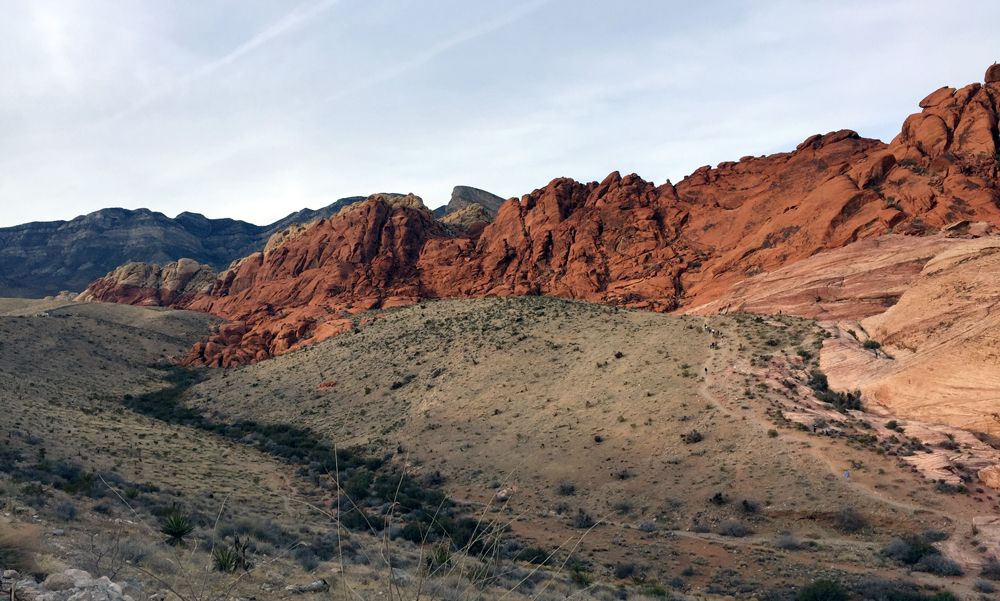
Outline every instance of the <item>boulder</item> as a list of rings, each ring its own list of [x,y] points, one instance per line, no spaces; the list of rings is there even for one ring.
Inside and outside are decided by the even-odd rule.
[[[996,83],[1000,83],[1000,64],[995,63],[988,68],[985,75],[984,82],[987,84]]]

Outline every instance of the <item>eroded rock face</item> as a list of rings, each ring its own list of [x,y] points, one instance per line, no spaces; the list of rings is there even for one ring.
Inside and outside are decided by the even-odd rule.
[[[451,198],[448,204],[444,207],[440,208],[440,214],[436,215],[439,218],[450,215],[472,205],[477,204],[483,208],[491,217],[496,215],[500,207],[506,200],[484,190],[467,186],[454,186]]]
[[[858,321],[884,312],[895,304],[919,277],[926,264],[942,252],[969,245],[966,239],[941,235],[920,237],[889,234],[875,238],[863,240],[804,259],[771,272],[749,278],[733,286],[718,299],[686,310],[687,314],[745,313],[790,314],[826,322]]]
[[[475,224],[488,224],[494,220],[494,216],[479,204],[471,204],[446,215],[439,220],[441,223],[454,229],[459,232],[468,232]]]
[[[416,196],[375,195],[275,245],[269,253],[256,253],[230,266],[208,289],[167,302],[173,306],[209,312],[243,324],[241,333],[230,332],[194,349],[188,362],[227,366],[263,359],[335,334],[349,326],[342,312],[403,305],[426,299],[544,294],[660,311],[690,310],[720,299],[737,283],[813,257],[822,264],[822,253],[893,232],[915,236],[934,233],[955,222],[1000,224],[996,152],[996,128],[1000,85],[992,84],[940,89],[921,101],[923,112],[907,119],[899,136],[889,145],[844,130],[808,138],[795,151],[700,168],[681,182],[657,186],[637,176],[613,173],[598,184],[556,178],[544,188],[501,204],[495,220],[458,235],[442,226]],[[862,295],[866,309],[840,315],[858,318],[874,314],[900,296],[933,253],[911,249],[916,254],[905,261],[883,255],[882,277]],[[160,291],[143,293],[146,276],[115,273],[91,285],[87,299],[137,303],[163,301]],[[817,317],[807,295],[815,288],[866,287],[853,259],[848,255],[830,258],[830,282],[821,277],[792,293],[794,311]],[[752,287],[743,291],[745,310],[764,297]],[[765,286],[773,296],[779,287],[772,278]]]
[[[715,301],[693,308],[689,313],[708,314],[723,312],[787,313],[818,319],[837,334],[824,343],[820,365],[835,390],[861,390],[871,411],[877,403],[896,416],[996,434],[1000,433],[996,402],[1000,395],[1000,365],[997,361],[1000,345],[1000,282],[1000,239],[987,224],[965,222],[946,228],[938,235],[924,237],[891,235],[856,242],[738,283]],[[861,344],[871,339],[884,347],[878,355]]]
[[[182,304],[197,294],[211,289],[216,279],[216,272],[209,265],[200,265],[192,259],[182,259],[162,267],[143,263],[130,263],[120,267],[103,278],[94,282],[81,294],[75,299],[79,302],[111,302],[147,306],[171,306]]]

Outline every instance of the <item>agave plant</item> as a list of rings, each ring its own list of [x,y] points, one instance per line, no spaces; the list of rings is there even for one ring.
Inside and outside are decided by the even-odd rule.
[[[218,546],[213,551],[212,556],[213,568],[217,571],[227,573],[231,573],[235,571],[239,562],[238,552],[233,547],[227,546]]]
[[[167,544],[176,545],[183,543],[183,538],[193,532],[194,527],[187,516],[175,513],[168,516],[161,525],[160,532],[168,536]]]

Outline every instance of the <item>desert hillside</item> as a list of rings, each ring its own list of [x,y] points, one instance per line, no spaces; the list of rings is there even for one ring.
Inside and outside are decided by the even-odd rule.
[[[24,301],[5,302],[0,349],[5,383],[24,373],[0,393],[13,418],[0,432],[9,443],[0,483],[13,510],[0,528],[35,528],[48,573],[86,564],[97,574],[105,573],[87,542],[89,533],[114,533],[114,519],[139,512],[127,534],[131,550],[145,544],[143,558],[122,572],[156,590],[188,573],[225,588],[226,574],[169,567],[173,551],[143,524],[158,524],[178,512],[197,521],[192,558],[249,531],[254,569],[236,585],[244,594],[267,598],[295,594],[284,589],[324,579],[332,592],[371,599],[395,585],[410,599],[419,580],[433,598],[605,598],[621,588],[634,597],[791,595],[816,579],[833,579],[856,591],[929,590],[971,591],[976,575],[1000,537],[991,515],[999,499],[977,479],[977,469],[991,465],[995,450],[963,431],[862,411],[854,397],[831,392],[817,370],[817,348],[837,338],[813,322],[790,316],[674,316],[558,299],[529,297],[429,302],[355,315],[346,333],[269,360],[233,369],[180,371],[162,362],[184,356],[193,339],[218,320],[198,313],[105,304],[75,304],[28,313]],[[467,565],[459,539],[462,518],[493,525],[489,583]],[[924,532],[936,563],[908,564],[893,548],[921,540]],[[453,555],[445,572],[424,561],[443,544]],[[379,482],[402,475],[406,501]],[[386,576],[385,552],[412,583]],[[329,546],[329,536],[350,537],[351,545]],[[84,472],[101,475],[97,484],[79,479]],[[38,479],[39,489],[23,486],[24,478]]]

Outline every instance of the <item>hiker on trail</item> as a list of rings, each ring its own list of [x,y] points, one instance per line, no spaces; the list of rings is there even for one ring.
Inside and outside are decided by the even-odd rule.
[[[876,349],[873,349],[876,358],[879,358],[879,351],[876,347]]]
[[[850,483],[850,473],[849,471],[845,471],[845,477],[848,483],[849,481]]]
[[[708,373],[708,368],[706,367],[704,368],[705,370],[706,376]]]

